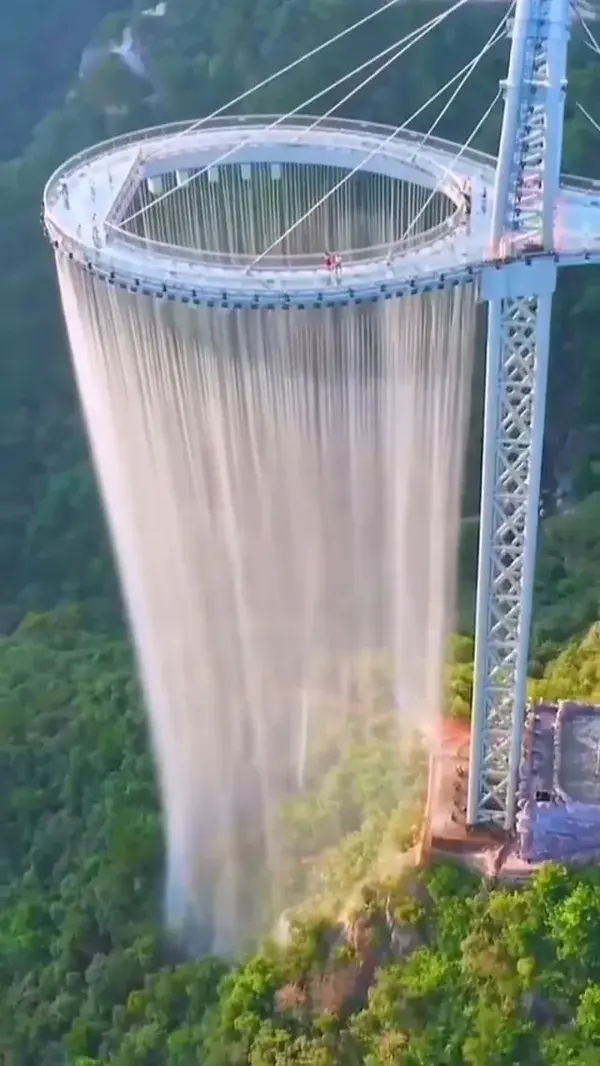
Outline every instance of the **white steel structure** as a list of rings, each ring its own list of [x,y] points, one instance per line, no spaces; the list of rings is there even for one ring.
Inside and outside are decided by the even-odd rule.
[[[317,305],[396,297],[462,284],[481,283],[483,295],[491,291],[497,271],[514,278],[534,257],[552,261],[557,257],[549,252],[523,255],[523,244],[510,254],[489,244],[489,216],[480,206],[483,193],[491,204],[496,176],[496,158],[431,136],[423,148],[420,135],[407,131],[400,134],[382,125],[346,120],[317,121],[309,118],[220,118],[190,131],[187,125],[155,128],[100,144],[69,160],[48,182],[44,198],[46,227],[56,250],[75,259],[109,283],[175,300],[272,308],[293,304]],[[347,167],[361,163],[361,168],[440,189],[449,200],[448,217],[433,230],[407,237],[396,246],[364,249],[345,255],[342,284],[330,287],[321,255],[296,257],[293,263],[274,252],[255,262],[252,256],[232,256],[162,244],[130,232],[124,226],[136,188],[145,181],[160,196],[163,176],[176,172],[182,181],[200,170],[213,170],[216,179],[221,164],[209,165],[229,153],[236,158],[230,165],[245,166],[257,162],[302,162]],[[556,205],[564,232],[558,257],[565,266],[600,261],[600,190],[574,179],[561,187]],[[470,225],[465,225],[464,182],[472,185],[474,206]]]
[[[500,152],[497,158],[432,137],[362,122],[300,118],[214,118],[194,125],[162,127],[108,141],[71,159],[50,179],[44,194],[45,225],[54,248],[111,285],[164,300],[228,309],[314,308],[400,298],[463,284],[475,284],[482,299],[489,302],[482,500],[476,628],[475,682],[467,822],[510,829],[514,820],[524,714],[537,533],[551,308],[558,267],[600,262],[600,190],[584,180],[560,181],[566,65],[571,22],[570,0],[516,0]],[[221,165],[248,167],[271,165],[275,181],[280,164],[299,163],[369,170],[437,190],[447,198],[446,218],[432,229],[384,247],[362,249],[344,255],[343,276],[333,285],[320,256],[299,256],[293,261],[269,250],[259,257],[213,253],[162,244],[126,229],[135,195],[142,185],[157,197],[162,196],[164,175],[175,175],[182,184],[205,170],[218,177]]]
[[[474,695],[467,820],[470,825],[491,823],[509,831],[514,823],[525,706],[536,553],[552,302],[557,276],[557,263],[552,257],[535,259],[526,274],[501,271],[490,279],[486,295],[489,300],[480,538],[478,574]],[[518,0],[512,31],[512,43],[492,219],[492,245],[514,256],[529,250],[551,252],[555,247],[568,51],[571,19],[570,0]]]

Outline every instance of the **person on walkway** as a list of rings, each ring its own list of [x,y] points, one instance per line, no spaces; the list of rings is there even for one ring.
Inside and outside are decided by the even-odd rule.
[[[325,253],[324,264],[325,268],[335,279],[338,284],[341,280],[342,262],[341,256],[337,254],[327,252]]]

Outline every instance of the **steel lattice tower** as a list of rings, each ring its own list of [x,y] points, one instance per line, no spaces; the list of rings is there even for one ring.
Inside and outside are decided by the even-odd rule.
[[[536,553],[552,303],[558,268],[552,257],[527,259],[527,251],[554,250],[555,209],[560,182],[567,62],[571,17],[569,0],[518,0],[510,31],[512,42],[508,75],[492,217],[492,244],[499,261],[496,268],[487,268],[482,279],[482,296],[489,302],[476,629],[474,690],[467,817],[468,825],[491,824],[509,830],[514,822],[524,719]],[[505,264],[501,260],[519,254],[521,261]]]

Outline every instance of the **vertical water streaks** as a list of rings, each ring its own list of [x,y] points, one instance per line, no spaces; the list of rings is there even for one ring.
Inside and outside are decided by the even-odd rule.
[[[370,652],[384,655],[392,676],[399,722],[433,733],[440,710],[446,642],[452,615],[462,469],[473,345],[474,309],[471,291],[453,291],[366,306],[306,311],[236,312],[180,306],[126,293],[103,283],[61,258],[58,263],[62,299],[83,408],[139,659],[161,784],[167,840],[167,905],[170,922],[193,936],[195,948],[230,952],[265,926],[284,904],[278,812],[284,798],[305,785],[311,773],[311,754],[339,711],[338,732],[345,729],[352,663]],[[366,699],[363,714],[376,713]]]

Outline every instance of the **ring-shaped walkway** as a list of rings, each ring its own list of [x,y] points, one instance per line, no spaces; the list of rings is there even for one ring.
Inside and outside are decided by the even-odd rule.
[[[378,301],[478,281],[484,271],[507,264],[489,248],[490,211],[495,175],[495,158],[433,137],[423,142],[422,135],[407,131],[397,134],[387,126],[349,120],[265,117],[222,118],[193,127],[178,124],[146,130],[96,145],[69,160],[50,178],[44,193],[44,218],[54,248],[108,283],[127,290],[179,302],[228,308],[303,308]],[[254,256],[227,256],[148,241],[119,227],[128,212],[134,190],[142,180],[154,181],[167,173],[192,173],[210,166],[259,162],[317,164],[350,169],[356,167],[442,191],[455,206],[440,225],[407,241],[345,257],[342,275],[336,282],[324,268],[323,257],[306,256],[284,261],[277,254],[268,255],[253,267]],[[550,254],[562,266],[600,261],[600,186],[574,178],[562,188],[557,208],[557,247]],[[470,183],[472,206],[470,219],[465,218],[464,187]]]

